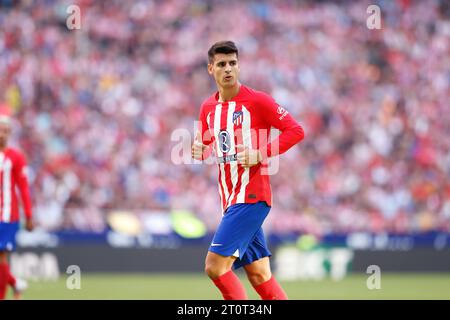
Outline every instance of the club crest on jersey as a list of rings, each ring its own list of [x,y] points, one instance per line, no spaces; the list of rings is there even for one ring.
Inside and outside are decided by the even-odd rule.
[[[233,121],[234,125],[238,126],[242,124],[243,120],[243,112],[241,111],[237,111],[233,113]]]

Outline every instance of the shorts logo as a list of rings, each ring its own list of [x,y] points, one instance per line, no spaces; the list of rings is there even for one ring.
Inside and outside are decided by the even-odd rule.
[[[234,125],[238,126],[242,124],[243,120],[243,113],[242,111],[238,111],[233,113],[233,121]]]
[[[214,246],[222,246],[222,244],[211,243],[212,248]]]
[[[225,130],[223,130],[218,133],[219,138],[219,144],[220,150],[224,153],[225,153],[229,152],[231,148],[230,143],[230,137],[229,133]]]

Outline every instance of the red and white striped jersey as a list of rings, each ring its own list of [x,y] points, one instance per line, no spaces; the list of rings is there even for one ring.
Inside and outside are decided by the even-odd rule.
[[[218,183],[223,213],[230,206],[237,203],[255,203],[261,201],[266,201],[268,205],[272,206],[272,195],[266,160],[250,168],[245,168],[237,162],[236,157],[237,152],[236,145],[243,145],[251,149],[259,149],[265,158],[281,154],[305,138],[303,129],[284,108],[278,105],[273,98],[262,92],[240,85],[239,93],[231,100],[223,103],[218,102],[219,93],[217,92],[202,103],[199,119],[199,131],[202,135],[202,143],[214,147],[219,169]],[[273,126],[282,132],[277,138],[270,142],[268,139]]]
[[[0,152],[0,223],[7,223],[18,222],[20,218],[18,201],[16,191],[16,186],[18,187],[22,198],[24,212],[27,218],[31,218],[32,214],[31,207],[31,202],[29,192],[27,177],[25,172],[26,164],[25,158],[21,152],[12,148],[7,148]]]

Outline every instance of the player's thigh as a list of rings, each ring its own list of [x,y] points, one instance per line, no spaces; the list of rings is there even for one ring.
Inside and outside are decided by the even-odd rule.
[[[263,257],[263,258],[256,260],[251,263],[244,266],[243,266],[248,276],[252,276],[261,275],[270,278],[271,274],[270,260],[269,257]]]
[[[0,264],[6,264],[8,261],[8,252],[6,251],[0,250]]]
[[[237,257],[231,256],[225,256],[218,254],[214,252],[208,251],[205,261],[205,265],[219,265],[227,267],[231,267],[236,258]]]
[[[205,271],[208,276],[212,279],[217,278],[231,270],[233,264],[237,257],[231,256],[225,256],[209,251],[208,252],[205,261]]]
[[[264,235],[263,229],[261,227],[251,240],[246,249],[244,253],[240,259],[235,261],[234,266],[236,269],[250,264],[255,261],[259,260],[265,257],[269,257],[272,255],[267,245]]]

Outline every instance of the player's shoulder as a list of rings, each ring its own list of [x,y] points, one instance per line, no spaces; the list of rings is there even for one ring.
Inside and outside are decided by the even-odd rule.
[[[216,97],[217,93],[215,93],[205,99],[202,103],[200,107],[200,113],[206,113],[212,110],[217,105],[217,101]]]
[[[11,158],[21,160],[25,159],[25,157],[24,153],[20,150],[16,148],[12,147],[7,147],[4,152]]]
[[[202,101],[201,108],[203,108],[211,106],[215,106],[217,103],[217,98],[218,92],[216,92],[214,93]]]
[[[270,103],[269,104],[274,102],[274,99],[267,93],[263,91],[257,90],[253,88],[246,86],[242,85],[243,95],[247,97],[249,99],[254,101],[255,103],[259,104],[263,103],[264,104]]]

